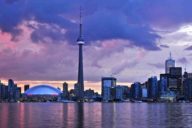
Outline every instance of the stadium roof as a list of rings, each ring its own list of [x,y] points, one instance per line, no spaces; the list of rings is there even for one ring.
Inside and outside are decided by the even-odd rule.
[[[36,86],[35,86],[29,89],[25,92],[24,93],[24,94],[29,95],[58,95],[62,93],[60,90],[49,85],[38,85]]]

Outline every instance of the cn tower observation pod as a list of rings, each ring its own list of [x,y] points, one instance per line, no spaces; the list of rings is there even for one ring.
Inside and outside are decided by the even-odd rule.
[[[77,44],[82,45],[86,44],[85,43],[84,41],[77,41]]]

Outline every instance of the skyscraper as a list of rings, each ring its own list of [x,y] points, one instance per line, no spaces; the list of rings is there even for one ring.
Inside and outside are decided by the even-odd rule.
[[[68,85],[65,81],[63,84],[63,95],[66,100],[68,97]]]
[[[84,41],[82,35],[82,26],[81,13],[81,9],[80,11],[80,18],[79,31],[80,29],[79,34],[79,36],[77,40],[77,44],[79,45],[79,57],[78,72],[78,81],[77,83],[79,87],[78,92],[79,90],[78,97],[79,99],[83,99],[84,95],[84,83],[83,68],[83,49]]]
[[[108,101],[114,98],[111,97],[113,97],[112,92],[113,89],[116,85],[116,78],[112,77],[102,77],[102,96],[104,101]]]
[[[28,85],[24,85],[24,92],[28,90],[30,87],[30,85],[26,84]]]
[[[16,89],[17,87],[15,83],[14,85],[14,81],[11,79],[9,79],[8,82],[8,95],[9,101],[13,102],[16,101],[15,94],[16,96]]]
[[[16,89],[16,93],[15,96],[16,100],[19,100],[21,96],[21,87],[17,87]]]
[[[3,98],[3,85],[0,80],[0,102]]]
[[[177,92],[182,94],[183,93],[183,89],[182,86],[183,88],[182,83],[182,68],[180,67],[171,67],[170,70],[170,76],[168,85],[170,90]]]
[[[158,95],[158,86],[157,77],[155,76],[148,79],[148,98],[156,100],[154,99],[157,99]]]
[[[1,82],[0,80],[0,101],[2,101],[8,98],[8,86],[6,86],[2,83]]]
[[[136,82],[132,84],[131,87],[131,99],[138,100],[140,100],[142,96],[142,91],[141,84],[138,82]]]
[[[168,81],[166,77],[161,77],[159,83],[159,96],[165,94],[166,94],[167,91]]]
[[[184,96],[186,100],[190,100],[191,102],[192,98],[192,79],[190,78],[186,78],[183,83],[184,89]]]
[[[115,87],[115,100],[119,101],[123,100],[123,93],[124,89],[123,91],[124,87],[119,85]]]
[[[169,60],[168,58],[165,62],[165,73],[169,74],[170,70],[171,67],[175,67],[175,60],[172,59],[171,52],[170,55]]]

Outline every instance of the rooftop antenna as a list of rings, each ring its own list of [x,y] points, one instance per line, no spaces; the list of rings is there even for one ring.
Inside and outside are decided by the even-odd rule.
[[[184,71],[186,72],[186,62],[185,65]]]
[[[172,55],[170,51],[170,59],[172,59]]]

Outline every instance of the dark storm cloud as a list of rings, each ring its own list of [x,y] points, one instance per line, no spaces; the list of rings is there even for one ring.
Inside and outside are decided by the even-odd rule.
[[[100,40],[100,41],[114,39],[122,39],[126,40],[131,41],[133,46],[138,46],[150,50],[160,50],[156,44],[157,40],[162,39],[153,29],[153,27],[168,28],[174,29],[180,25],[191,22],[192,20],[191,8],[192,2],[191,0],[138,0],[123,0],[119,1],[115,0],[104,0],[106,1],[94,0],[90,1],[86,0],[72,0],[68,1],[54,0],[47,1],[41,0],[9,0],[3,1],[0,1],[0,27],[3,32],[7,32],[12,33],[13,39],[23,31],[17,27],[24,21],[28,21],[33,20],[40,24],[35,28],[34,26],[31,37],[34,42],[38,42],[42,41],[45,42],[45,38],[51,38],[55,42],[65,41],[66,40],[71,43],[77,38],[78,26],[77,22],[72,21],[78,21],[79,7],[81,4],[84,9],[84,35],[87,43],[89,43]],[[61,33],[59,29],[54,28],[55,25],[59,26],[60,29],[65,29],[67,33]],[[49,25],[49,28],[43,26],[44,24]]]
[[[103,10],[96,12],[96,13],[89,17],[87,17],[87,21],[85,23],[85,33],[86,35],[89,34],[89,36],[87,36],[87,40],[103,40],[118,39],[122,39],[131,41],[134,45],[141,47],[143,47],[150,50],[158,50],[159,48],[155,45],[156,40],[160,38],[149,26],[142,26],[135,24],[136,25],[131,25],[126,21],[128,20],[126,16],[121,14],[122,13],[111,12],[104,10]]]

